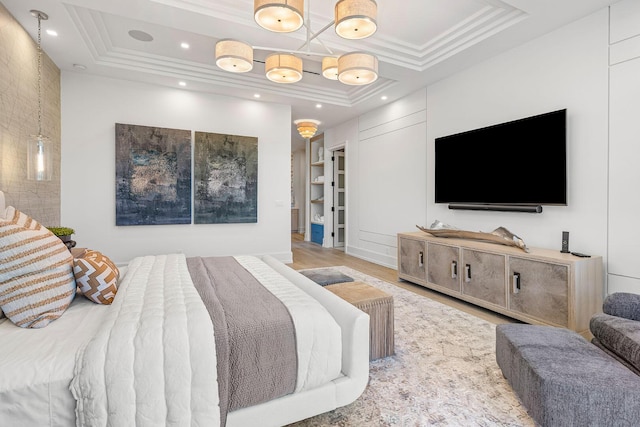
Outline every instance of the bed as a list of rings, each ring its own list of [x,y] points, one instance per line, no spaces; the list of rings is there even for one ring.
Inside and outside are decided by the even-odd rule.
[[[86,425],[172,425],[281,426],[352,403],[361,395],[368,381],[369,319],[367,315],[270,256],[189,257],[179,254],[138,257],[121,269],[117,292],[110,305],[97,304],[77,294],[61,316],[44,327],[35,329],[20,328],[7,318],[0,319],[0,419],[6,425],[38,425],[61,426]],[[3,197],[0,192],[0,213],[6,212]]]

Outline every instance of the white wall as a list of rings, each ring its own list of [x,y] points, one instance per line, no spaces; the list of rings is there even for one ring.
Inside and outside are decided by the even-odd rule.
[[[77,230],[74,236],[79,246],[100,250],[116,262],[122,263],[140,255],[182,252],[189,256],[208,256],[250,254],[271,254],[285,262],[291,262],[290,223],[290,153],[291,106],[264,103],[68,72],[62,72],[62,138],[61,215],[62,223]],[[115,123],[133,124],[258,137],[258,222],[254,224],[172,225],[115,227]]]
[[[415,225],[429,225],[437,219],[463,229],[488,232],[502,225],[523,238],[529,246],[560,249],[561,231],[570,231],[570,250],[605,256],[606,263],[607,243],[608,40],[608,8],[443,80],[411,95],[359,118],[357,140],[348,142],[348,188],[349,214],[347,218],[347,253],[385,265],[396,267],[396,232],[416,230]],[[451,211],[444,205],[434,203],[434,139],[438,137],[564,108],[568,109],[568,207],[545,206],[542,214],[465,211]],[[337,127],[327,131],[329,145],[341,139]],[[518,171],[501,165],[505,170],[505,180]],[[353,121],[342,125],[354,129]]]
[[[598,12],[433,85],[427,89],[428,145],[428,193],[427,218],[429,223],[437,219],[463,229],[478,231],[490,231],[502,225],[521,237],[529,246],[560,249],[562,231],[570,231],[570,250],[606,256],[607,226],[608,55],[608,8]],[[551,111],[567,108],[568,203],[567,207],[545,206],[542,214],[463,211],[448,210],[447,204],[434,204],[434,138]],[[494,165],[504,169],[505,180],[518,174],[516,165]],[[544,173],[545,165],[540,165],[540,174]]]
[[[640,170],[637,165],[640,154],[640,145],[637,140],[640,130],[640,70],[640,3],[636,0],[625,0],[611,6],[610,50],[610,100],[609,171],[608,286],[609,293],[618,292],[629,292],[640,293],[640,264],[637,259],[640,254],[640,229],[637,225],[640,206],[640,195],[636,187],[640,180]]]
[[[299,209],[298,214],[298,231],[303,234],[305,233],[306,201],[306,154],[304,149],[293,152],[293,181],[294,205]]]
[[[394,268],[397,256],[397,233],[415,229],[415,224],[424,224],[426,200],[426,93],[423,89],[398,101],[361,116],[357,121],[352,121],[325,133],[326,146],[333,147],[345,143],[347,196],[347,216],[346,253]]]

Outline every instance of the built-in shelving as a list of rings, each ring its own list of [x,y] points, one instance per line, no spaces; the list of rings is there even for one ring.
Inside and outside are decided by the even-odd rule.
[[[319,135],[310,139],[310,156],[309,160],[310,170],[309,174],[310,180],[309,186],[310,198],[309,214],[311,234],[310,241],[323,245],[324,235],[324,190],[325,178],[324,173],[325,167],[324,154],[324,134]]]

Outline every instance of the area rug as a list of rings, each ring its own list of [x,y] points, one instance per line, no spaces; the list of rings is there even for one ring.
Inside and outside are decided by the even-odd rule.
[[[347,267],[341,266],[333,269],[357,280],[367,283],[393,295],[395,315],[395,355],[370,363],[370,381],[362,396],[353,404],[289,425],[299,427],[340,426],[399,426],[403,427],[426,426],[536,426],[504,378],[495,360],[495,325],[491,323]]]
[[[348,282],[352,282],[353,278],[343,273],[336,269],[332,268],[319,268],[315,269],[301,270],[299,272],[320,285],[325,286],[338,283]]]

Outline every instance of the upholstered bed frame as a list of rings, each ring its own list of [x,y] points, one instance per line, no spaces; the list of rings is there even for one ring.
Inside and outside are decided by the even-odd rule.
[[[362,394],[368,382],[369,372],[369,316],[345,301],[321,287],[299,273],[282,264],[277,270],[322,304],[336,320],[342,331],[342,372],[343,376],[315,389],[290,395],[262,404],[228,413],[227,427],[240,427],[253,425],[280,426],[326,412],[353,402]]]

